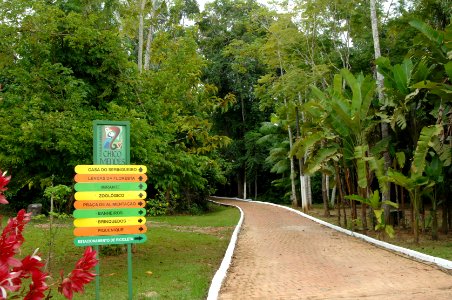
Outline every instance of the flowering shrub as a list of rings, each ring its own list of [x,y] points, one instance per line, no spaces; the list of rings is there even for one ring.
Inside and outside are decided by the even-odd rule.
[[[19,252],[21,246],[25,240],[22,234],[26,224],[31,220],[31,214],[27,214],[23,209],[18,212],[16,217],[9,219],[7,224],[3,230],[0,239],[0,299],[7,299],[9,294],[16,298],[23,297],[24,300],[37,300],[45,298],[44,292],[50,288],[46,283],[49,274],[42,271],[44,265],[36,252],[20,260],[14,256]],[[84,285],[94,280],[95,274],[90,271],[97,264],[96,253],[91,247],[87,247],[83,255],[76,264],[75,269],[65,278],[61,277],[61,282],[58,289],[67,299],[72,299],[74,292],[84,292]],[[3,194],[11,178],[0,171],[0,203],[4,204],[8,203]],[[29,279],[30,282],[28,292],[22,287],[24,279]]]
[[[0,204],[8,204],[8,202],[3,194],[3,192],[7,190],[7,188],[5,187],[9,182],[11,177],[10,176],[6,176],[6,170],[3,174],[1,170],[0,171]]]

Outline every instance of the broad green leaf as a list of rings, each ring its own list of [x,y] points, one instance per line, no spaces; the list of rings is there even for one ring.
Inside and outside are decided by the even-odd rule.
[[[413,158],[413,163],[411,167],[413,173],[420,175],[423,173],[426,163],[426,156],[428,151],[433,145],[432,141],[434,137],[441,133],[442,129],[440,125],[433,125],[435,126],[430,126],[422,128],[421,132]]]
[[[439,48],[442,44],[443,40],[443,36],[437,31],[433,29],[427,24],[421,21],[417,20],[413,20],[409,22],[410,25],[415,28],[422,32],[428,39],[437,44]]]
[[[333,158],[338,156],[338,146],[331,146],[329,147],[320,149],[320,150],[315,153],[315,156],[309,159],[307,168],[306,173],[309,175],[313,174],[321,168],[322,164]]]
[[[413,69],[413,65],[411,60],[409,59],[405,59],[402,64],[395,65],[393,68],[394,78],[396,85],[397,89],[403,94],[407,94],[409,93],[409,89],[408,88],[411,78],[411,74]]]
[[[389,237],[393,238],[395,236],[395,232],[393,226],[391,225],[385,225],[385,231],[388,235]]]
[[[378,223],[382,223],[383,219],[382,217],[384,210],[380,209],[374,209],[373,211]]]
[[[391,206],[395,208],[397,208],[400,206],[396,203],[388,200],[383,201],[381,202],[382,204]]]
[[[446,63],[444,67],[445,67],[445,70],[449,78],[449,80],[452,80],[452,61],[448,61],[450,62]]]
[[[377,190],[371,194],[370,200],[370,204],[371,206],[374,210],[379,208],[381,207],[379,191]]]
[[[351,110],[350,112],[352,116],[356,114],[355,113],[360,111],[363,100],[361,88],[361,81],[356,78],[355,77],[350,71],[346,69],[341,69],[341,73],[344,77],[347,83],[350,87],[352,91],[352,97]]]
[[[403,168],[405,166],[406,156],[405,158],[405,153],[403,152],[397,152],[396,155],[396,159],[399,167]]]
[[[361,146],[356,146],[355,149],[354,155],[356,160],[357,166],[358,179],[358,183],[359,187],[364,188],[368,187],[367,174],[367,163],[365,159],[367,156],[368,147],[367,145],[363,145]]]
[[[405,188],[408,190],[414,189],[415,185],[414,181],[402,174],[402,173],[389,169],[387,173],[387,180]]]

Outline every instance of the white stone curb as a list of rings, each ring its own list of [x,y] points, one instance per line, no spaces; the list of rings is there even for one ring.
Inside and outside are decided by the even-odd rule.
[[[278,207],[286,209],[320,224],[351,236],[359,238],[367,242],[391,251],[405,255],[424,262],[433,264],[445,269],[452,270],[452,261],[429,255],[381,241],[362,234],[351,231],[316,218],[294,209],[285,206],[267,202],[255,201],[248,199],[247,200],[236,198],[216,197],[212,196],[209,198],[227,199],[264,204]],[[237,237],[243,222],[244,214],[241,208],[234,205],[229,205],[236,207],[240,210],[241,216],[232,236],[224,258],[212,281],[207,298],[209,300],[216,300],[223,281],[226,276],[227,271],[230,265],[234,249],[237,242]],[[222,205],[225,204],[209,200],[215,203]]]
[[[227,205],[232,206],[238,208],[241,214],[240,219],[234,230],[229,244],[224,257],[220,266],[213,278],[208,293],[207,300],[217,300],[218,296],[221,286],[226,276],[228,270],[231,263],[233,253],[237,242],[238,234],[241,228],[243,222],[244,216],[243,210],[239,207],[234,205]],[[226,205],[225,204],[217,202],[210,200],[211,202],[222,205]]]

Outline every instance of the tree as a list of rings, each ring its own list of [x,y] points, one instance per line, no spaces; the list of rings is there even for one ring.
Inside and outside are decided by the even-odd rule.
[[[235,1],[223,0],[206,4],[206,8],[202,14],[198,23],[200,30],[200,48],[207,61],[207,65],[204,70],[203,81],[216,86],[218,90],[218,96],[227,100],[225,111],[214,115],[215,131],[228,136],[234,140],[228,149],[223,150],[222,156],[229,162],[231,167],[230,182],[237,183],[237,190],[234,194],[245,198],[249,180],[255,180],[254,175],[247,172],[246,161],[248,161],[246,150],[246,133],[259,129],[260,123],[268,117],[268,112],[259,111],[258,103],[254,94],[254,86],[264,71],[264,67],[259,56],[259,51],[261,40],[265,33],[262,24],[267,22],[270,17],[268,12],[255,1]],[[262,166],[264,161],[259,161]]]

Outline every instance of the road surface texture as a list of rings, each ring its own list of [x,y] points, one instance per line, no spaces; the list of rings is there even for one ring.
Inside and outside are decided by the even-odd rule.
[[[245,216],[231,264],[219,294],[219,299],[393,299],[427,299],[431,300],[452,299],[452,276],[440,270],[436,267],[412,260],[323,226],[285,209],[257,203],[223,199],[215,200],[219,202],[239,206],[244,212]]]

